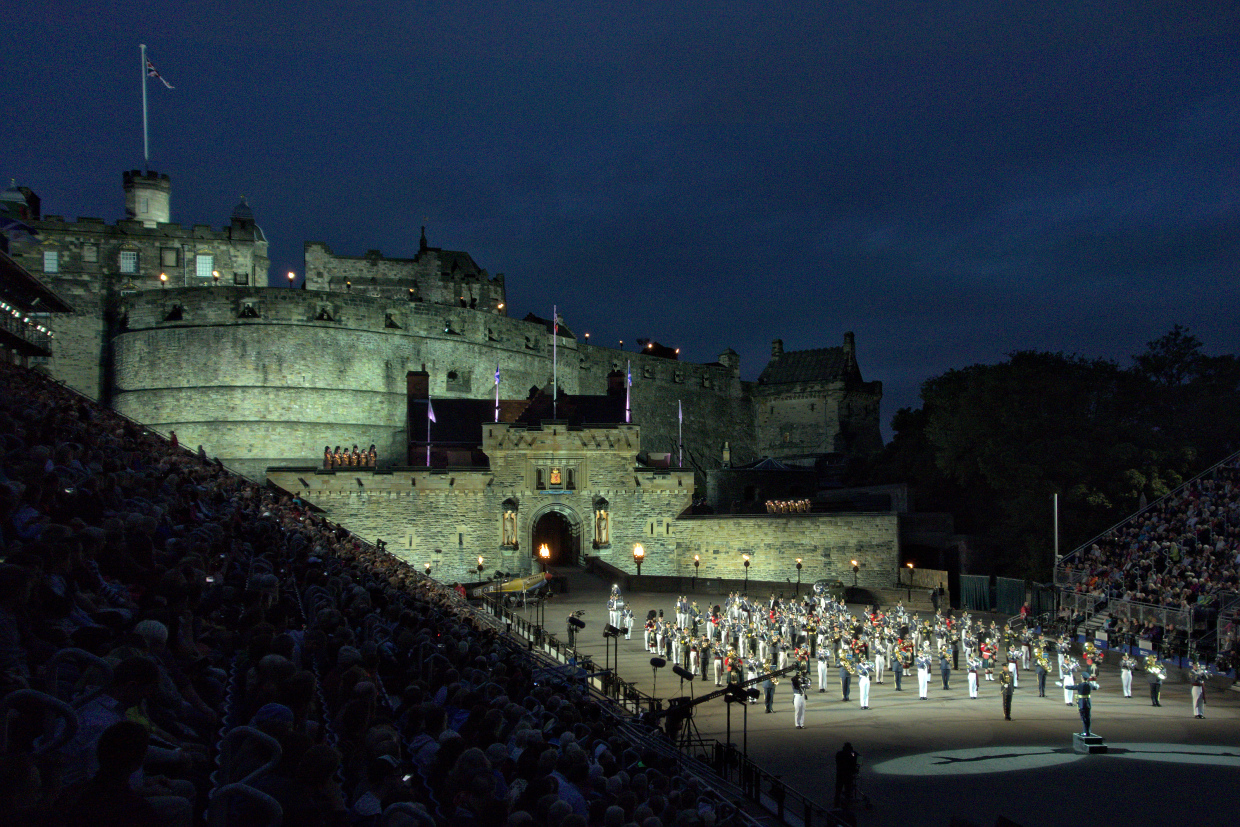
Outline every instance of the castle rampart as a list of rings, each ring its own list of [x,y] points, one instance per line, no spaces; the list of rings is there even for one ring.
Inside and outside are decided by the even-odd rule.
[[[428,370],[433,398],[491,398],[496,365],[500,368],[502,398],[525,398],[531,389],[549,386],[553,375],[551,337],[545,326],[476,310],[324,291],[222,286],[160,289],[127,294],[118,306],[120,330],[112,342],[115,408],[162,431],[175,430],[186,445],[200,445],[247,473],[260,474],[265,464],[303,464],[320,456],[324,445],[376,443],[384,464],[404,462],[405,376],[408,371]],[[675,452],[677,433],[677,399],[684,401],[686,458],[714,464],[723,441],[731,440],[734,452],[752,451],[752,444],[735,434],[752,422],[752,406],[735,371],[721,364],[698,365],[598,347],[559,337],[559,386],[569,394],[605,394],[609,372],[633,365],[632,412],[649,450]]]

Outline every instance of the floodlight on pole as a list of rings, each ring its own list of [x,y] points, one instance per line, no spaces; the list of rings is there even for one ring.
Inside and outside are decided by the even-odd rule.
[[[858,578],[859,566],[859,562],[855,559],[850,561],[851,563],[852,569],[854,576],[854,588],[856,588],[858,584],[857,582]]]
[[[742,554],[744,570],[744,591],[747,592],[747,588],[748,572],[750,564],[750,556],[747,554]]]
[[[641,573],[641,566],[644,560],[645,552],[643,545],[639,543],[634,545],[633,552],[633,557],[637,570],[638,577]]]
[[[542,564],[544,575],[546,572],[550,557],[550,551],[548,545],[544,543],[539,546],[538,555]]]
[[[801,580],[801,573],[803,566],[803,562],[802,558],[796,558],[797,579],[795,595],[799,598],[799,587]]]

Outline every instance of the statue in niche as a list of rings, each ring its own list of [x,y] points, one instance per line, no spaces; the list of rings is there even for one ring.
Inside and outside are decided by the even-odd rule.
[[[604,546],[609,545],[608,521],[609,519],[607,510],[597,510],[595,517],[595,546]]]
[[[554,487],[560,487],[562,484],[562,480],[561,469],[558,467],[552,467],[550,470],[550,485]]]
[[[508,510],[503,513],[502,532],[502,545],[507,546],[516,546],[516,514],[513,510]]]

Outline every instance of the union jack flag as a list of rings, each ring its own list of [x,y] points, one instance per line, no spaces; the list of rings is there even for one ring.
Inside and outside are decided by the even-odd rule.
[[[162,82],[165,87],[169,89],[174,89],[174,87],[165,79],[161,76],[149,59],[146,62],[147,75],[148,77],[157,79]]]

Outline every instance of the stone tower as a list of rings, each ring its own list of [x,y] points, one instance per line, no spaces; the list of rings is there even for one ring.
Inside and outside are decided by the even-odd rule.
[[[140,221],[144,227],[155,228],[158,224],[171,222],[170,203],[171,183],[168,175],[152,171],[131,170],[123,173],[126,217],[131,220]]]

